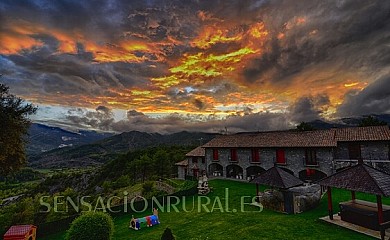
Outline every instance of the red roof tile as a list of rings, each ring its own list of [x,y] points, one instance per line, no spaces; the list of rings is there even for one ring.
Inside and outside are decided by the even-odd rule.
[[[382,140],[389,141],[390,139],[390,130],[388,126],[369,126],[367,127],[359,127],[341,128],[337,129],[335,135],[335,140],[338,141],[378,141]]]
[[[208,148],[216,148],[220,147],[233,148],[272,147],[336,147],[338,141],[390,141],[390,130],[388,126],[372,126],[368,127],[359,127],[343,128],[323,130],[305,131],[277,131],[269,132],[245,133],[219,136],[213,139],[201,147]]]
[[[187,159],[176,163],[175,165],[178,166],[188,166],[188,160]]]
[[[198,147],[194,149],[185,155],[188,157],[204,157],[205,155],[205,149],[201,146],[199,147]]]
[[[337,142],[334,139],[334,129],[330,130],[326,130],[306,131],[302,132],[298,131],[280,131],[270,132],[248,133],[218,136],[209,142],[202,146],[204,147],[229,147],[227,148],[236,147],[250,148],[253,147],[333,147],[337,146]]]

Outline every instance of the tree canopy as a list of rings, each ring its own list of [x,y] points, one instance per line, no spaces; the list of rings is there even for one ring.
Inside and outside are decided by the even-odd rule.
[[[27,103],[22,99],[10,93],[8,88],[5,84],[0,84],[0,157],[0,175],[6,175],[19,169],[26,163],[25,146],[26,141],[25,136],[27,133],[31,122],[28,117],[36,112],[37,108],[31,104]]]
[[[368,116],[362,119],[359,125],[360,126],[364,127],[365,126],[379,126],[386,125],[388,124],[384,121],[380,120],[379,119],[375,117],[370,115],[371,116]]]
[[[296,126],[297,130],[300,131],[311,131],[316,129],[310,124],[306,122],[301,122],[300,124]]]

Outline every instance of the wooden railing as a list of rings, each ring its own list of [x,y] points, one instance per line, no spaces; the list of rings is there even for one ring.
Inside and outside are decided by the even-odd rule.
[[[390,228],[390,221],[382,223],[380,225],[380,231],[381,239],[384,240],[385,240],[385,233],[386,229]]]

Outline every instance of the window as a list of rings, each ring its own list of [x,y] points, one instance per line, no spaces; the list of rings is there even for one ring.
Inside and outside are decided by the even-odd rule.
[[[305,154],[306,165],[317,165],[316,152],[314,149],[306,149]]]
[[[214,161],[218,161],[219,159],[218,153],[218,149],[213,149],[213,159]]]
[[[205,164],[205,159],[206,158],[202,157],[202,164]]]
[[[231,161],[235,161],[234,162],[238,161],[237,149],[231,149]]]
[[[284,149],[277,149],[276,152],[276,163],[279,164],[286,164],[285,152]]]
[[[361,147],[359,143],[351,143],[348,145],[349,159],[361,159]]]
[[[198,163],[198,161],[197,157],[192,157],[192,160],[194,164],[197,163]]]
[[[259,149],[254,148],[254,149],[251,150],[251,154],[252,156],[251,161],[254,162],[260,162]]]

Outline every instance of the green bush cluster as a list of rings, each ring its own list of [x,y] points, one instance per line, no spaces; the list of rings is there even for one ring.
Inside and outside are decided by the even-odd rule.
[[[74,220],[71,225],[66,235],[65,240],[88,240],[92,239],[101,240],[108,240],[112,239],[113,234],[114,230],[114,224],[112,218],[108,214],[100,212],[89,212],[82,215]]]

